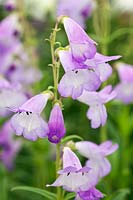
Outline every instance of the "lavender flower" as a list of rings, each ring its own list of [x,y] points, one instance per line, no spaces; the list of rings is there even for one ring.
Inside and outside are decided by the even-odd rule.
[[[120,80],[120,82],[116,87],[115,89],[117,93],[116,99],[120,100],[126,104],[133,102],[133,66],[131,65],[130,65],[123,63],[119,63],[118,65],[117,63],[117,68]]]
[[[99,145],[96,144],[91,142],[85,141],[81,142],[77,142],[76,145],[77,150],[81,153],[80,154],[84,156],[89,159],[86,164],[86,166],[92,168],[90,169],[94,170],[98,177],[99,178],[106,176],[110,171],[111,170],[111,166],[109,162],[106,158],[106,156],[111,154],[117,150],[118,149],[118,145],[116,144],[113,145],[111,141],[106,141]]]
[[[105,108],[104,104],[108,102],[114,98],[115,98],[116,94],[116,92],[114,91],[112,91],[112,87],[113,86],[109,85],[105,87],[105,88],[98,92],[90,92],[84,91],[83,93],[77,100],[86,104],[90,106],[87,112],[87,116],[91,121],[91,127],[94,128],[98,128],[100,125],[104,126],[106,122],[107,118],[106,106]]]
[[[77,2],[76,0],[70,1],[72,0],[58,0],[57,9],[57,16],[63,15],[68,16],[77,22],[84,28],[85,26],[85,21],[91,14],[95,6],[95,4],[93,0],[80,0]]]
[[[65,71],[65,73],[61,80],[60,81],[58,88],[59,91],[62,96],[65,97],[71,96],[74,100],[75,99],[80,96],[83,92],[83,90],[92,91],[94,91],[100,87],[101,82],[99,78],[95,72],[91,70],[86,69],[87,66],[84,65],[76,62],[77,61],[73,60],[72,55],[69,51],[60,51],[59,54],[61,62]]]
[[[70,148],[66,147],[64,148],[63,159],[63,169],[59,171],[59,175],[60,174],[56,181],[51,185],[46,185],[49,186],[56,186],[54,187],[62,186],[65,190],[77,192],[81,191],[85,191],[87,190],[96,184],[97,182],[96,176],[91,176],[89,172],[91,171],[91,169],[87,167],[84,167],[82,168],[81,164],[78,158],[75,154],[75,153],[70,150]]]
[[[61,138],[63,138],[66,132],[65,126],[64,125],[64,121],[62,111],[59,104],[57,103],[56,103],[53,108],[51,112],[48,124],[49,128],[48,138],[50,142],[55,143],[56,143],[56,144],[60,142]]]
[[[49,93],[42,93],[33,97],[27,101],[21,106],[16,109],[13,109],[11,110],[17,113],[12,117],[11,122],[13,128],[18,136],[22,135],[27,139],[35,141],[38,137],[42,138],[46,137],[49,131],[48,125],[47,124],[40,116],[40,114],[46,105],[47,102],[50,97],[51,99],[51,94]]]
[[[90,38],[80,26],[80,25],[76,23],[76,22],[71,19],[67,17],[64,17],[63,22],[66,33],[69,41],[72,53],[73,58],[78,62],[82,62],[86,60],[86,59],[90,59],[93,58],[96,52],[96,42]]]
[[[88,191],[84,191],[78,192],[75,200],[99,200],[105,196],[100,192],[100,191],[93,187],[94,188],[89,189]]]
[[[14,164],[14,160],[17,154],[20,149],[21,145],[21,140],[17,141],[13,139],[13,130],[10,125],[10,121],[6,122],[0,130],[0,149],[1,147],[0,156],[0,161],[2,161],[5,166],[10,170],[12,169]]]
[[[96,52],[96,42],[91,39],[78,24],[71,19],[66,17],[63,19],[65,30],[70,44],[70,48],[66,48],[66,50],[60,50],[59,53],[59,57],[63,67],[65,71],[65,73],[60,82],[58,88],[59,92],[61,96],[66,97],[70,96],[74,99],[78,98],[83,92],[84,90],[89,91],[96,91],[99,87],[101,83],[102,82],[106,80],[110,76],[112,72],[111,66],[106,62],[120,58],[120,56],[105,56]]]

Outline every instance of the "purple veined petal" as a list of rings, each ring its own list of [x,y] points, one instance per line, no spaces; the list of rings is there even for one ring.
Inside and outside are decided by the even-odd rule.
[[[89,67],[83,63],[77,62],[73,59],[72,54],[70,50],[60,50],[59,53],[59,57],[63,67],[65,71],[65,72],[70,71],[76,69],[85,69]]]
[[[81,62],[82,60],[82,62],[93,57],[95,57],[94,56],[96,52],[96,42],[91,39],[80,26],[80,25],[76,23],[76,22],[69,18],[65,17],[64,16],[63,24],[64,22],[64,27],[69,40],[72,51],[73,56],[76,61]]]
[[[74,167],[78,170],[80,170],[82,167],[80,162],[78,158],[74,152],[73,151],[72,152],[70,148],[66,147],[64,148],[63,159],[63,169],[69,167],[70,166]]]
[[[62,78],[59,84],[58,89],[59,93],[64,97],[68,97],[70,96],[74,99],[78,98],[81,94],[82,94],[83,90],[92,91],[97,90],[99,87],[101,83],[98,77],[95,73],[95,72],[85,69],[75,70],[66,72]]]
[[[66,132],[65,126],[64,124],[64,120],[63,116],[62,111],[59,104],[56,103],[53,108],[50,114],[50,116],[48,124],[49,128],[48,139],[49,141],[56,144],[60,142],[60,141],[64,136]]]
[[[116,151],[118,148],[119,147],[118,144],[112,144],[112,142],[110,141],[106,141],[101,144],[99,146],[101,153],[105,156],[109,155]]]
[[[48,93],[43,93],[36,95],[31,98],[22,105],[20,106],[18,110],[21,111],[26,111],[40,114],[45,107],[49,98],[50,98],[50,94]]]
[[[116,65],[117,69],[121,82],[129,83],[133,83],[133,65],[131,65],[123,63],[119,63]]]
[[[74,20],[70,19],[72,18],[64,17],[63,21],[66,32],[70,43],[72,42],[75,43],[90,42],[94,44],[96,44],[96,42],[89,37],[85,31],[81,28],[79,24],[77,24]]]
[[[89,110],[88,108],[87,116],[89,120],[90,118],[91,122],[91,126],[92,128],[96,128],[100,127],[100,125],[104,126],[106,122],[107,118],[107,114],[105,106],[101,104],[98,105],[90,106]]]
[[[92,188],[90,188],[90,189],[86,191],[82,191],[78,192],[75,200],[99,200],[105,196],[98,190],[94,187]]]
[[[94,56],[96,52],[96,48],[94,44],[89,42],[87,43],[78,43],[80,44],[74,43],[70,43],[73,57],[77,62],[82,62],[87,60],[85,59],[89,59],[93,57],[94,57]]]
[[[92,142],[86,141],[82,141],[80,142],[76,142],[75,144],[76,148],[80,153],[81,155],[89,159],[91,159],[95,158],[95,155],[99,154],[99,152],[98,145]]]
[[[94,66],[93,68],[97,74],[100,78],[101,81],[103,82],[107,80],[111,75],[112,74],[112,70],[111,66],[107,63],[100,63],[102,64],[98,64],[95,68]]]
[[[116,94],[117,92],[116,99],[117,99],[121,101],[126,104],[132,103],[133,101],[133,83],[124,83],[126,82],[118,84],[115,88]]]
[[[47,123],[37,114],[33,113],[21,112],[23,113],[18,113],[14,115],[11,119],[11,123],[12,127],[15,131],[18,136],[22,135],[29,140],[33,140],[33,141],[37,140],[38,137],[42,138],[46,137],[49,131]]]
[[[116,97],[117,93],[115,90],[112,90],[112,86],[110,85],[108,85],[102,89],[99,93],[99,97],[100,97],[103,103],[106,103],[110,101]]]

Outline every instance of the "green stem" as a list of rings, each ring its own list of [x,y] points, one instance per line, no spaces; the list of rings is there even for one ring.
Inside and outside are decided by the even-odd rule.
[[[61,19],[59,19],[55,25],[55,27],[52,33],[51,32],[50,41],[51,52],[52,60],[53,75],[54,87],[54,101],[57,101],[58,99],[58,86],[59,72],[60,62],[59,64],[58,58],[55,53],[56,36],[56,34],[58,30],[58,26],[60,22]],[[56,177],[58,177],[58,173],[57,173],[60,168],[60,143],[56,145]],[[61,188],[59,187],[57,187],[57,200],[61,200],[62,193],[61,192]]]

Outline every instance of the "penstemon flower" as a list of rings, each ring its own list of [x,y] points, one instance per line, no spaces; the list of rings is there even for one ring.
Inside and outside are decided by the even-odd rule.
[[[111,168],[111,166],[109,162],[106,158],[106,156],[111,154],[117,150],[118,148],[118,144],[114,144],[114,146],[111,141],[106,141],[98,145],[94,143],[86,141],[82,141],[84,142],[77,142],[76,144],[76,148],[79,152],[82,155],[89,159],[86,164],[86,166],[91,168],[91,169],[95,171],[95,174],[97,174],[98,178],[101,178],[105,176],[110,172]]]
[[[117,67],[118,73],[120,79],[120,83],[117,85],[115,89],[117,93],[116,99],[120,100],[126,104],[133,102],[133,66],[128,64],[122,63],[118,63],[116,67]]]
[[[91,70],[86,69],[86,66],[76,62],[77,61],[74,61],[70,52],[66,51],[60,51],[59,54],[60,59],[62,64],[65,71],[65,73],[61,80],[60,81],[58,88],[59,93],[64,97],[68,97],[70,96],[74,99],[75,99],[80,96],[83,92],[83,90],[92,91],[94,91],[100,87],[101,82],[99,78],[95,72]]]
[[[106,62],[108,62],[112,60],[116,60],[120,58],[120,56],[105,56],[96,52],[96,42],[91,39],[78,24],[71,19],[66,17],[63,20],[64,25],[68,38],[70,44],[70,48],[66,48],[65,50],[60,50],[59,53],[59,57],[65,72],[64,76],[61,79],[58,88],[59,93],[64,97],[68,97],[70,96],[74,99],[78,98],[83,92],[84,90],[87,91],[95,91],[98,89],[102,82],[106,81],[111,74],[112,74],[112,70],[111,66]]]
[[[60,105],[57,103],[56,102],[51,112],[50,117],[48,123],[49,128],[48,139],[49,141],[56,144],[60,142],[61,138],[63,138],[66,132],[65,126],[64,125],[64,121],[62,111]]]
[[[40,114],[45,107],[49,98],[51,98],[51,94],[46,92],[47,93],[42,93],[37,95],[33,97],[27,101],[22,105],[19,107],[15,109],[12,109],[13,112],[17,112],[16,113],[11,119],[11,124],[16,133],[16,135],[22,135],[27,139],[35,141],[38,137],[42,138],[46,137],[49,131],[49,129],[47,123],[41,118]]]
[[[91,121],[91,127],[94,128],[98,128],[100,125],[104,126],[106,122],[107,118],[107,114],[105,105],[103,105],[116,97],[116,92],[114,91],[112,91],[112,86],[110,85],[108,85],[100,91],[98,92],[90,92],[84,91],[83,93],[77,100],[90,106],[87,112],[87,116]]]
[[[63,159],[63,169],[58,172],[59,174],[59,176],[56,181],[52,184],[46,186],[53,186],[57,187],[59,186],[63,186],[64,189],[70,191],[78,192],[82,191],[86,191],[92,187],[97,183],[97,179],[94,173],[92,177],[90,173],[91,169],[92,168],[86,167],[82,167],[80,162],[78,158],[74,152],[72,152],[70,148],[66,147],[64,148]]]
[[[96,42],[90,38],[80,26],[79,24],[78,24],[73,20],[67,17],[64,17],[63,22],[66,33],[69,41],[72,53],[73,58],[78,62],[82,62],[86,60],[86,59],[90,59],[93,58],[96,53]]]

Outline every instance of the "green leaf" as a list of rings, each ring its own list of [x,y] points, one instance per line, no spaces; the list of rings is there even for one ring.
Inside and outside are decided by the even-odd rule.
[[[123,188],[125,189],[121,189],[116,192],[106,199],[107,200],[125,200],[125,198],[129,193],[130,195],[130,190],[127,188]]]
[[[68,200],[74,198],[75,197],[75,193],[70,193],[66,195],[64,199],[64,200]]]
[[[63,144],[70,140],[75,139],[77,139],[82,141],[85,140],[81,137],[77,135],[71,135],[69,136],[68,136],[63,139],[62,138],[61,144]]]
[[[46,191],[46,190],[33,187],[25,186],[18,186],[13,188],[12,187],[11,191],[21,190],[25,190],[26,191],[35,193],[45,197],[50,200],[56,200],[56,194],[52,193],[53,192]]]

